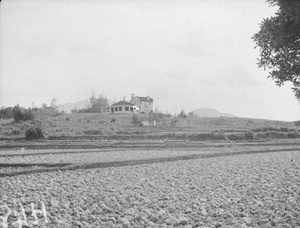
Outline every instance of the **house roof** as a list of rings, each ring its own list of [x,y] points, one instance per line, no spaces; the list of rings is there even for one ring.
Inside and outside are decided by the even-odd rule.
[[[136,96],[136,98],[137,98],[141,101],[150,102],[148,101],[152,102],[153,102],[153,99],[149,97],[151,99],[148,100],[147,97],[142,97]]]
[[[129,106],[133,106],[135,105],[131,103],[126,101],[120,101],[111,105],[112,106],[118,106],[125,105]]]

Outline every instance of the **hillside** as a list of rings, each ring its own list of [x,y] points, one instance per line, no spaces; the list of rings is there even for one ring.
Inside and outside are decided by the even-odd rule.
[[[256,119],[232,117],[198,117],[174,118],[169,118],[157,119],[157,126],[141,126],[132,124],[132,114],[110,114],[88,113],[75,113],[52,117],[47,117],[33,121],[15,123],[13,119],[0,121],[0,139],[7,138],[7,139],[20,138],[24,138],[26,130],[35,125],[40,126],[43,130],[45,137],[77,137],[108,136],[113,137],[117,136],[128,137],[136,137],[139,135],[149,135],[158,137],[165,134],[175,134],[186,135],[216,132],[223,132],[227,134],[237,133],[238,134],[250,131],[257,132],[255,133],[275,131],[274,137],[286,137],[287,134],[291,133],[291,137],[299,137],[293,134],[300,134],[300,127],[298,127],[292,122],[266,120],[262,119]],[[148,119],[147,114],[139,114],[139,118]],[[113,118],[117,121],[114,123],[110,122]]]
[[[215,109],[211,108],[199,108],[201,109],[197,109],[191,112],[189,113],[191,113],[195,116],[200,117],[236,117],[235,115],[228,113],[223,113]]]

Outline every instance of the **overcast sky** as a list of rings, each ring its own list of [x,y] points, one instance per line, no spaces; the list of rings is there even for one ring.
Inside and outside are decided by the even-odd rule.
[[[215,108],[222,112],[231,113],[240,117],[259,118],[291,121],[300,119],[300,106],[288,84],[280,88],[272,80],[267,78],[269,72],[257,67],[258,50],[254,46],[251,36],[259,30],[259,24],[263,18],[274,14],[277,8],[271,8],[262,0],[150,0],[12,0],[3,0],[1,6],[1,49],[0,106],[13,106],[17,104],[29,108],[33,101],[37,107],[44,103],[50,104],[51,99],[55,97],[59,104],[79,101],[89,98],[93,90],[97,95],[104,94],[111,100],[118,100],[125,95],[128,101],[132,92],[141,97],[148,95],[154,99],[155,105],[160,110],[178,113],[183,107],[187,113],[201,107]]]

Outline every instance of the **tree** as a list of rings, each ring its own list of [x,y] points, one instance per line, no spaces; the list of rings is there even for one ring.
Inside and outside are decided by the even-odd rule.
[[[30,120],[34,120],[34,115],[33,117],[32,110],[30,108],[28,109],[23,108],[18,105],[17,105],[13,107],[12,111],[15,122],[26,121]]]
[[[102,111],[102,108],[104,108],[108,106],[109,106],[109,102],[105,95],[99,95],[97,99],[96,96],[94,92],[93,91],[92,96],[90,99],[91,106],[89,110],[90,112],[94,113],[98,113]]]
[[[12,107],[2,107],[0,111],[0,118],[6,119],[13,118],[13,112]]]
[[[267,0],[270,6],[278,6],[279,8],[275,15],[269,18],[264,18],[260,26],[260,31],[253,36],[252,38],[256,44],[256,47],[260,47],[260,56],[258,66],[261,67],[267,68],[271,70],[268,78],[273,79],[278,86],[284,85],[284,83],[290,81],[293,85],[293,90],[297,99],[300,101],[300,0]]]
[[[180,113],[179,113],[178,117],[185,118],[187,117],[187,115],[184,110],[185,109],[181,109]]]
[[[55,110],[58,110],[57,99],[55,98],[54,97],[51,101],[50,107]]]

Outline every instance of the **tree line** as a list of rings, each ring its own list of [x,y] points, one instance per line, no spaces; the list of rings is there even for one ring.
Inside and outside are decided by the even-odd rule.
[[[34,120],[34,119],[41,118],[49,116],[56,116],[64,114],[64,112],[59,112],[58,109],[57,102],[56,98],[53,98],[49,107],[45,102],[40,108],[36,107],[28,108],[22,107],[18,104],[13,107],[2,107],[0,110],[0,119],[9,119],[13,118],[15,122]]]

